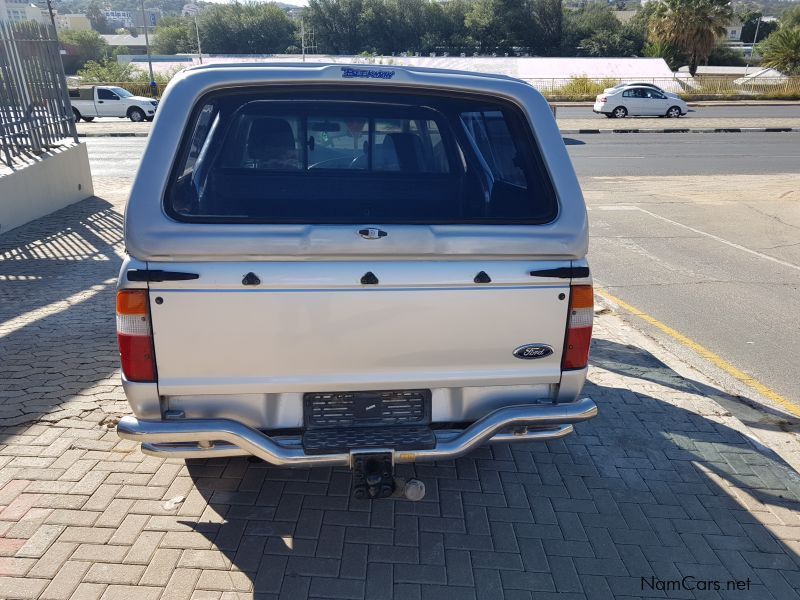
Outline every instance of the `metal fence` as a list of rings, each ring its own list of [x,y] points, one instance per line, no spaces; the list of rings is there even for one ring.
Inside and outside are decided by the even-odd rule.
[[[57,39],[51,27],[32,22],[11,23],[0,19],[0,162],[12,168],[66,143],[78,141]]]
[[[687,100],[710,98],[750,98],[754,99],[783,98],[800,98],[800,77],[759,77],[697,76],[693,78],[686,75],[685,77],[680,75],[672,78],[655,78],[595,79],[581,76],[561,79],[525,79],[550,100],[582,100],[592,99],[606,88],[625,81],[655,84],[667,91],[676,93]]]
[[[94,85],[120,87],[138,96],[150,97],[154,97],[152,89],[148,82],[85,82],[80,85]],[[161,95],[166,87],[166,85],[162,84],[158,86],[158,92],[155,96],[157,99]]]

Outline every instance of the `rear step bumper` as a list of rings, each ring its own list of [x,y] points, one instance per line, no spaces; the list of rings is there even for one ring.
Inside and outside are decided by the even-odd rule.
[[[271,437],[253,428],[230,419],[199,419],[144,421],[127,415],[118,422],[117,431],[120,437],[142,443],[142,450],[146,454],[179,458],[206,458],[228,456],[254,455],[273,465],[288,467],[333,466],[351,466],[353,454],[361,450],[355,447],[349,452],[326,454],[307,454],[302,446],[300,437]],[[516,405],[499,409],[482,418],[463,430],[435,430],[436,443],[434,448],[402,450],[388,448],[383,451],[392,452],[394,463],[453,459],[463,455],[485,443],[539,441],[564,437],[573,431],[572,424],[593,418],[597,413],[597,406],[589,397],[572,403]],[[514,432],[503,431],[514,428]]]

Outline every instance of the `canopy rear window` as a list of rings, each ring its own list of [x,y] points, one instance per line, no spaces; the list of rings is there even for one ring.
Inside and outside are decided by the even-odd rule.
[[[230,92],[208,96],[196,109],[165,196],[165,209],[176,220],[203,222],[355,224],[367,222],[393,224],[525,223],[536,224],[552,221],[558,211],[555,195],[527,123],[519,109],[509,104],[477,98],[389,93],[308,91],[303,93]]]

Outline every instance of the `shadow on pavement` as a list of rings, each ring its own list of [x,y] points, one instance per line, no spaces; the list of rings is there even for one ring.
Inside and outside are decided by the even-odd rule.
[[[688,394],[700,394],[715,400],[727,408],[734,408],[737,417],[749,427],[756,429],[775,431],[800,431],[800,420],[786,413],[775,410],[748,397],[731,395],[722,390],[697,381],[683,378],[651,354],[642,352],[640,348],[625,345],[609,340],[595,338],[592,343],[592,364],[617,374],[645,380]]]
[[[195,530],[223,553],[233,571],[221,571],[220,590],[230,590],[234,575],[243,592],[252,585],[259,597],[386,598],[527,598],[562,592],[565,598],[666,595],[642,589],[641,577],[672,581],[688,575],[704,580],[751,579],[750,590],[714,593],[671,591],[667,597],[790,599],[800,587],[800,482],[781,460],[758,449],[690,396],[697,391],[719,393],[682,379],[650,354],[596,339],[594,364],[627,377],[630,387],[643,391],[588,384],[586,390],[600,404],[600,417],[577,427],[575,436],[544,444],[497,445],[451,462],[401,466],[398,476],[422,478],[429,493],[423,501],[356,501],[350,497],[350,473],[342,469],[280,470],[239,458],[187,463],[188,472],[207,506],[200,517],[176,516],[174,526]],[[20,423],[83,411],[91,402],[79,400],[83,392],[105,406],[119,386],[101,385],[117,371],[113,302],[121,235],[121,216],[111,203],[95,197],[0,237],[0,420],[0,442]],[[675,404],[659,400],[654,394],[675,394]]]
[[[114,374],[118,367],[114,318],[114,288],[121,262],[118,252],[122,246],[122,216],[112,204],[95,196],[0,236],[0,426],[11,427],[42,418],[46,420],[74,416],[87,407],[80,395]],[[108,386],[102,386],[101,393],[109,393]],[[74,408],[63,410],[66,402]],[[2,432],[0,442],[9,433]]]
[[[554,443],[487,446],[459,460],[428,465],[401,465],[399,476],[415,476],[426,482],[428,494],[422,502],[383,500],[373,502],[350,499],[350,473],[340,469],[283,470],[242,459],[188,462],[188,472],[208,504],[204,518],[184,520],[185,525],[203,533],[252,583],[256,594],[273,597],[421,598],[532,598],[547,593],[565,593],[564,598],[659,597],[679,598],[794,599],[800,582],[797,534],[800,528],[800,480],[778,457],[762,453],[738,432],[706,416],[631,390],[588,384],[586,390],[600,404],[600,417],[576,427],[577,434]],[[606,369],[610,361],[629,377],[648,379],[646,367],[662,363],[643,351],[613,354],[614,348],[600,339],[595,357]],[[652,590],[641,580],[679,581],[686,577],[721,582],[722,591]],[[750,579],[749,589],[726,591],[727,581]]]

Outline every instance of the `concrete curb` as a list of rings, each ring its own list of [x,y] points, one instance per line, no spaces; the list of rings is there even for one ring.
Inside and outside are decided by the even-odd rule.
[[[561,129],[560,133],[573,135],[584,134],[612,134],[639,133],[643,134],[680,133],[761,133],[768,132],[773,133],[800,132],[800,127],[792,128],[674,128],[652,129],[641,128],[609,129]],[[78,138],[121,137],[148,137],[149,133],[143,132],[121,132],[101,133],[92,132],[78,134]]]
[[[758,133],[769,132],[773,133],[794,132],[800,132],[800,127],[794,128],[676,128],[652,129],[560,129],[561,134],[599,134],[603,133],[608,134],[613,133],[617,134],[632,133],[652,134],[659,133]]]

